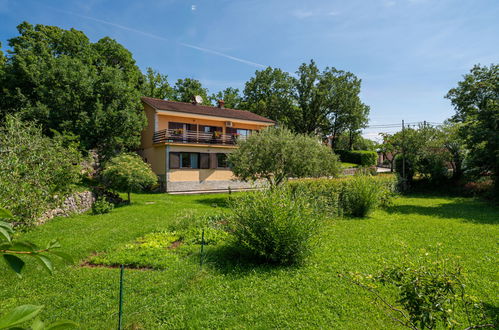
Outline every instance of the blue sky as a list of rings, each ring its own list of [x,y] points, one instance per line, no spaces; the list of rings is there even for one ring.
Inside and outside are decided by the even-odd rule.
[[[44,24],[83,30],[93,42],[107,35],[121,43],[131,51],[142,70],[149,66],[169,76],[170,82],[186,77],[198,78],[212,93],[229,86],[242,89],[255,70],[268,66],[277,67],[293,73],[301,63],[314,59],[321,68],[331,66],[353,72],[363,80],[362,100],[371,107],[370,124],[375,125],[400,122],[403,118],[408,122],[424,121],[441,122],[453,114],[450,102],[443,97],[475,63],[487,64],[499,62],[499,0],[405,0],[293,1],[253,0],[239,1],[217,0],[170,0],[112,1],[96,0],[76,1],[66,0],[62,1],[0,0],[0,40],[5,51],[7,39],[17,35],[16,26],[25,20],[33,24]],[[381,129],[367,129],[366,136],[372,137]]]

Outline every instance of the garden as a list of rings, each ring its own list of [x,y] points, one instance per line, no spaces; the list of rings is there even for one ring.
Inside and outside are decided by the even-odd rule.
[[[323,218],[311,239],[304,261],[292,264],[269,261],[234,245],[224,231],[223,214],[227,214],[230,200],[247,198],[262,210],[273,207],[243,194],[173,196],[161,194],[133,194],[133,205],[114,208],[110,213],[98,215],[85,214],[66,218],[57,218],[17,238],[42,244],[57,237],[64,251],[72,257],[73,263],[54,259],[55,269],[52,276],[43,274],[39,264],[27,263],[21,280],[5,268],[1,268],[1,286],[0,297],[4,311],[23,304],[45,305],[40,317],[45,320],[70,319],[87,328],[109,328],[118,324],[119,264],[125,263],[124,282],[123,321],[126,328],[209,328],[330,327],[353,328],[363,327],[394,328],[398,326],[375,301],[372,293],[352,283],[349,277],[351,273],[374,274],[388,266],[398,265],[405,260],[414,262],[423,256],[435,261],[444,257],[457,260],[465,271],[466,292],[483,302],[484,311],[488,316],[496,313],[498,285],[496,268],[497,262],[496,249],[498,208],[484,202],[470,198],[429,195],[408,195],[395,198],[385,206],[372,212],[366,219],[348,215]],[[379,286],[380,293],[388,300],[397,301],[398,288]],[[204,228],[205,238],[204,262],[200,267],[201,235]],[[456,321],[463,326],[467,322],[460,313]]]

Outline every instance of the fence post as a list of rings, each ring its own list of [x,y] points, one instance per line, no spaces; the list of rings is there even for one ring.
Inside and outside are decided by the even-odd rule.
[[[120,277],[119,296],[119,319],[118,330],[121,330],[122,328],[122,320],[123,300],[123,284],[124,270],[124,266],[122,263],[120,266]]]
[[[203,228],[202,233],[201,247],[200,254],[200,268],[202,268],[203,264],[203,260],[204,244],[204,230]]]

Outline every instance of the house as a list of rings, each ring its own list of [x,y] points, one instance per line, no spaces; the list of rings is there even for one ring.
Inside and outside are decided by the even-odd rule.
[[[146,97],[141,98],[147,120],[147,126],[142,133],[140,154],[158,176],[162,189],[167,192],[211,191],[232,189],[236,190],[250,188],[250,184],[234,180],[233,174],[227,163],[227,154],[237,148],[236,141],[240,139],[245,139],[255,132],[269,126],[273,126],[276,122],[248,111],[225,108],[222,99],[218,103],[218,107],[202,105],[202,99],[197,95],[191,103],[178,102]]]

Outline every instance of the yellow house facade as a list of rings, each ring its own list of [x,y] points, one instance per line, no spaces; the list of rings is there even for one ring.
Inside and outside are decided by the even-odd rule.
[[[179,102],[143,97],[142,101],[148,124],[142,133],[140,152],[145,161],[151,165],[152,169],[158,176],[162,189],[167,192],[214,191],[231,189],[235,190],[246,189],[251,187],[248,183],[236,181],[227,163],[227,154],[237,148],[236,141],[245,138],[266,127],[275,125],[274,121],[248,111],[225,108],[222,99],[217,107],[206,106],[194,101],[190,103]]]

